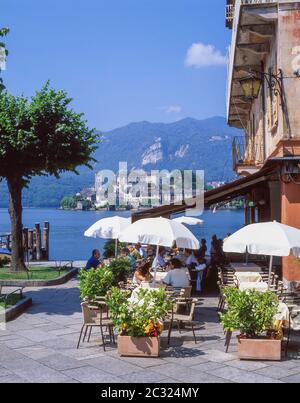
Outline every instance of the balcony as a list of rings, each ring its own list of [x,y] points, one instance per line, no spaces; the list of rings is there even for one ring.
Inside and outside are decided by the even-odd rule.
[[[237,10],[239,10],[240,6],[247,5],[253,5],[257,6],[258,5],[271,4],[278,3],[278,0],[227,0],[226,11],[226,27],[230,29],[232,29],[235,15],[235,6],[237,2],[238,4]]]
[[[263,166],[264,158],[264,148],[262,138],[257,138],[251,139],[243,137],[235,137],[232,145],[233,167],[234,171],[236,171],[238,175],[247,175],[252,174],[256,172]]]
[[[233,25],[234,15],[234,5],[232,4],[227,4],[226,7],[226,27],[230,29],[232,29]]]
[[[239,128],[247,126],[248,117],[252,104],[251,100],[245,101],[240,83],[240,80],[249,74],[249,69],[257,70],[261,70],[261,61],[270,55],[272,39],[276,34],[276,23],[278,16],[278,0],[228,0],[226,12],[228,11],[228,24],[232,29],[232,37],[229,55],[228,80],[227,113],[229,125]]]

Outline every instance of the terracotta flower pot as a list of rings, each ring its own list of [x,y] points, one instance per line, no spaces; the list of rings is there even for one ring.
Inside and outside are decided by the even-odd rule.
[[[141,357],[159,357],[160,353],[160,337],[138,337],[122,336],[118,336],[118,351],[119,355],[123,356],[134,357],[134,356]]]
[[[281,356],[282,340],[275,340],[264,338],[266,339],[247,339],[239,338],[238,349],[238,356],[240,360],[254,360],[277,361],[281,361]]]

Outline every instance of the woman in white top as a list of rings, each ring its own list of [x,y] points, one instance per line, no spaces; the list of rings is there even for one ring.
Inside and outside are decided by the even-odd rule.
[[[170,262],[169,266],[171,270],[169,271],[163,281],[164,284],[171,286],[175,288],[184,288],[190,286],[190,278],[188,270],[186,268],[182,267],[182,264],[179,259],[173,258]]]
[[[144,282],[151,282],[153,279],[152,275],[150,273],[150,263],[148,262],[142,262],[134,273],[133,282],[135,285],[140,285]]]

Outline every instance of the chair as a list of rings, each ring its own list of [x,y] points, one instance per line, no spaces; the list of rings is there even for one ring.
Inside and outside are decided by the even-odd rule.
[[[172,329],[174,321],[176,322],[178,327],[179,333],[181,333],[180,324],[181,323],[188,325],[190,325],[192,328],[195,344],[197,344],[197,343],[194,326],[199,323],[195,321],[194,320],[195,310],[198,299],[193,298],[195,299],[186,299],[185,302],[186,304],[190,304],[190,311],[188,315],[174,313],[174,309],[172,309],[168,334],[168,344],[170,344],[170,341]],[[180,298],[180,302],[184,301]]]
[[[219,300],[217,310],[217,312],[221,312],[224,310],[226,303],[224,292],[225,288],[230,287],[236,287],[235,272],[234,270],[227,268],[222,267],[218,267],[218,280],[217,284],[219,289],[219,295],[220,293]]]
[[[288,332],[287,333],[287,338],[286,342],[285,355],[287,356],[288,352],[288,348],[290,343],[291,337],[291,333],[294,332],[299,332],[300,330],[300,294],[298,293],[286,293],[282,295],[282,300],[288,307],[290,312],[289,321],[288,325],[285,325],[283,330]]]
[[[88,340],[87,340],[89,343],[93,328],[97,327],[101,329],[100,330],[102,338],[102,342],[104,351],[105,351],[105,341],[103,328],[105,327],[109,330],[110,342],[116,343],[115,342],[113,328],[113,323],[108,317],[108,313],[107,304],[103,301],[95,302],[95,305],[90,305],[86,301],[81,304],[83,316],[83,326],[82,326],[77,346],[77,350],[79,348],[83,333],[84,331],[83,343],[87,336],[89,330]],[[103,316],[106,312],[106,318]]]

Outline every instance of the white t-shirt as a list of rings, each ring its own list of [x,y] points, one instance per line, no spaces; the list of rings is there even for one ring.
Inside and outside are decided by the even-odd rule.
[[[190,281],[189,276],[185,268],[179,268],[181,269],[176,269],[169,271],[163,281],[164,283],[169,285],[175,288],[184,288],[190,286]]]

